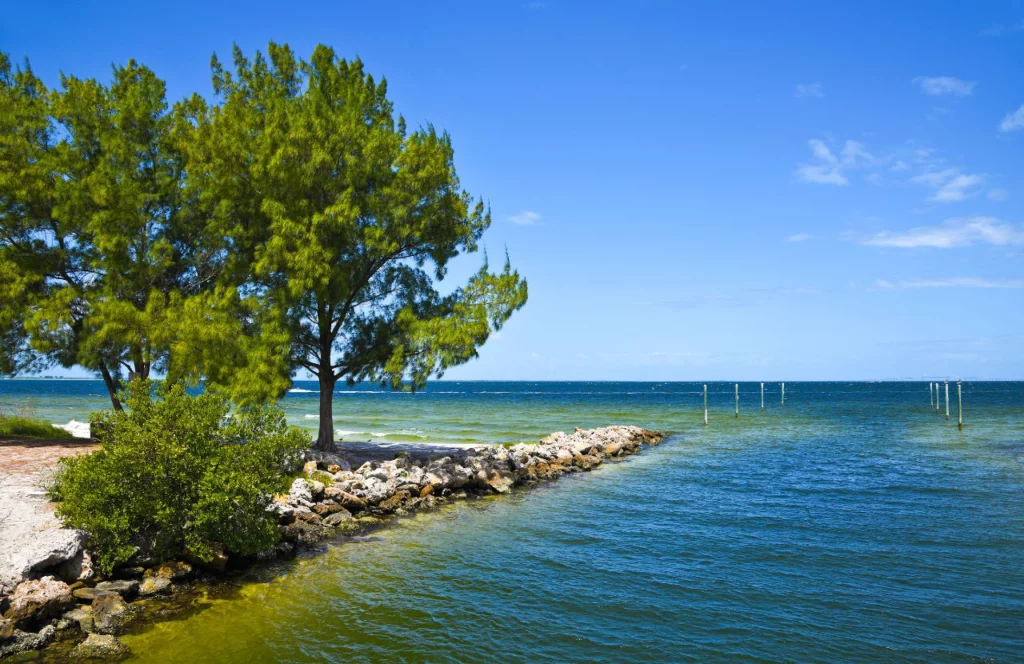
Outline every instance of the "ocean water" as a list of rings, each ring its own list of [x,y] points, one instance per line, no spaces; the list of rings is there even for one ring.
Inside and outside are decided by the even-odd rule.
[[[151,625],[124,638],[140,662],[366,661],[669,662],[689,661],[912,662],[1024,661],[1024,383],[965,383],[963,432],[957,430],[955,385],[951,385],[951,421],[930,407],[927,383],[787,383],[784,409],[778,383],[766,384],[765,409],[761,411],[758,383],[740,383],[740,417],[734,417],[733,384],[709,383],[710,425],[703,427],[701,385],[690,383],[550,383],[438,382],[416,395],[382,392],[370,386],[340,387],[335,397],[335,425],[350,440],[486,443],[536,439],[552,431],[622,423],[661,429],[671,434],[664,444],[627,460],[508,496],[448,506],[437,512],[403,519],[381,533],[257,573],[200,601],[181,619]],[[0,381],[0,408],[31,404],[37,414],[62,423],[105,405],[101,385],[90,381]],[[315,430],[316,385],[301,383],[281,402],[291,422]]]

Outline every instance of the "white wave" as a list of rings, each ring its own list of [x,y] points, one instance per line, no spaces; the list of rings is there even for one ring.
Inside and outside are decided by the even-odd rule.
[[[364,435],[368,433],[363,431],[355,431],[339,429],[335,429],[335,435],[341,436]],[[374,433],[370,435],[375,435]]]
[[[319,419],[319,414],[305,414],[302,416],[306,419]]]
[[[315,393],[319,390],[312,390],[301,388],[292,388],[287,391],[290,393]]]
[[[91,438],[91,431],[90,424],[86,422],[81,422],[73,419],[65,424],[54,424],[55,427],[67,431],[77,438]]]

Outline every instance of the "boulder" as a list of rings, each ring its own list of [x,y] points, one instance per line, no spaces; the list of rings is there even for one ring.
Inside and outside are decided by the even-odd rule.
[[[325,496],[333,500],[346,509],[353,512],[364,510],[367,506],[366,501],[361,498],[336,487],[327,487],[325,490]]]
[[[64,621],[76,624],[81,631],[88,633],[93,631],[92,607],[89,605],[82,605],[64,614],[63,619]]]
[[[336,527],[345,521],[353,518],[352,514],[343,508],[340,511],[330,514],[322,521],[325,526]]]
[[[128,654],[128,648],[113,635],[92,633],[84,641],[76,646],[73,653],[76,657],[96,659],[110,659],[122,657]]]
[[[308,478],[312,476],[318,469],[318,463],[315,459],[307,462],[303,466],[303,475]]]
[[[27,542],[20,542],[11,547],[1,547],[0,558],[0,594],[10,594],[17,585],[29,577],[33,571],[44,571],[77,557],[87,540],[84,532],[72,529],[47,525],[36,530]]]
[[[127,603],[118,595],[114,594],[109,596],[99,597],[93,601],[92,608],[93,629],[97,632],[103,634],[111,634],[120,633],[137,614],[138,610]]]
[[[51,643],[57,634],[54,625],[47,625],[37,633],[14,630],[13,635],[4,641],[0,641],[0,659],[20,653],[42,649]]]
[[[326,517],[337,512],[346,511],[344,507],[332,501],[330,502],[319,503],[313,506],[313,512],[322,517]]]
[[[15,625],[13,621],[5,618],[0,617],[0,643],[12,637],[15,630]]]
[[[139,596],[150,596],[169,592],[171,584],[171,580],[167,578],[156,576],[148,576],[143,579],[139,588]]]
[[[306,479],[300,478],[296,478],[293,482],[289,491],[289,503],[293,505],[310,506],[313,498],[311,485]]]
[[[145,576],[155,576],[175,581],[181,580],[186,578],[192,574],[193,570],[192,566],[185,562],[181,561],[169,561],[147,571]]]
[[[25,581],[18,585],[10,600],[10,605],[4,616],[19,625],[33,621],[57,616],[72,605],[74,601],[69,586],[65,583],[49,575],[41,579]]]
[[[96,584],[95,590],[100,591],[108,591],[116,593],[126,598],[130,598],[136,594],[140,585],[137,580],[116,580],[112,581],[104,581]]]
[[[310,483],[310,489],[313,502],[318,501],[323,499],[324,495],[325,487],[324,483],[313,479]]]
[[[386,513],[395,511],[400,507],[411,497],[409,492],[405,491],[400,491],[380,502],[377,507],[382,511]]]

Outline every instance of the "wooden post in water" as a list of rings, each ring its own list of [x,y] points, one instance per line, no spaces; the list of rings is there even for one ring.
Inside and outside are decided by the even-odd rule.
[[[936,397],[935,408],[936,414],[940,413],[941,400],[940,393],[940,386],[936,381],[935,385]]]
[[[708,424],[708,417],[707,394],[707,386],[706,383],[703,387],[704,393],[704,425],[707,426]]]
[[[929,406],[932,407],[933,405],[933,385],[930,381],[929,384]]]
[[[735,384],[735,417],[738,418],[739,414],[739,399],[738,384]]]
[[[944,383],[945,393],[945,417],[946,421],[949,421],[949,383],[947,379]]]
[[[764,408],[764,383],[763,380],[760,384],[761,398],[761,409],[763,412]]]
[[[785,382],[781,383],[781,406],[783,406],[784,408],[785,402]]]
[[[963,426],[962,407],[961,381],[958,380],[957,383],[958,407],[958,427],[961,431]]]

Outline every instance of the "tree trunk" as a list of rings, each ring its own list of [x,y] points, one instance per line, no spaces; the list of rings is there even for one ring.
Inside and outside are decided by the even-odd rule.
[[[332,368],[328,367],[326,370],[322,369],[319,377],[320,393],[319,418],[319,429],[316,448],[325,451],[332,451],[334,442],[333,411],[333,394],[335,383],[332,372]]]
[[[119,411],[123,411],[122,405],[117,395],[119,388],[119,381],[115,380],[109,371],[105,363],[101,361],[99,367],[113,405],[114,410]]]

